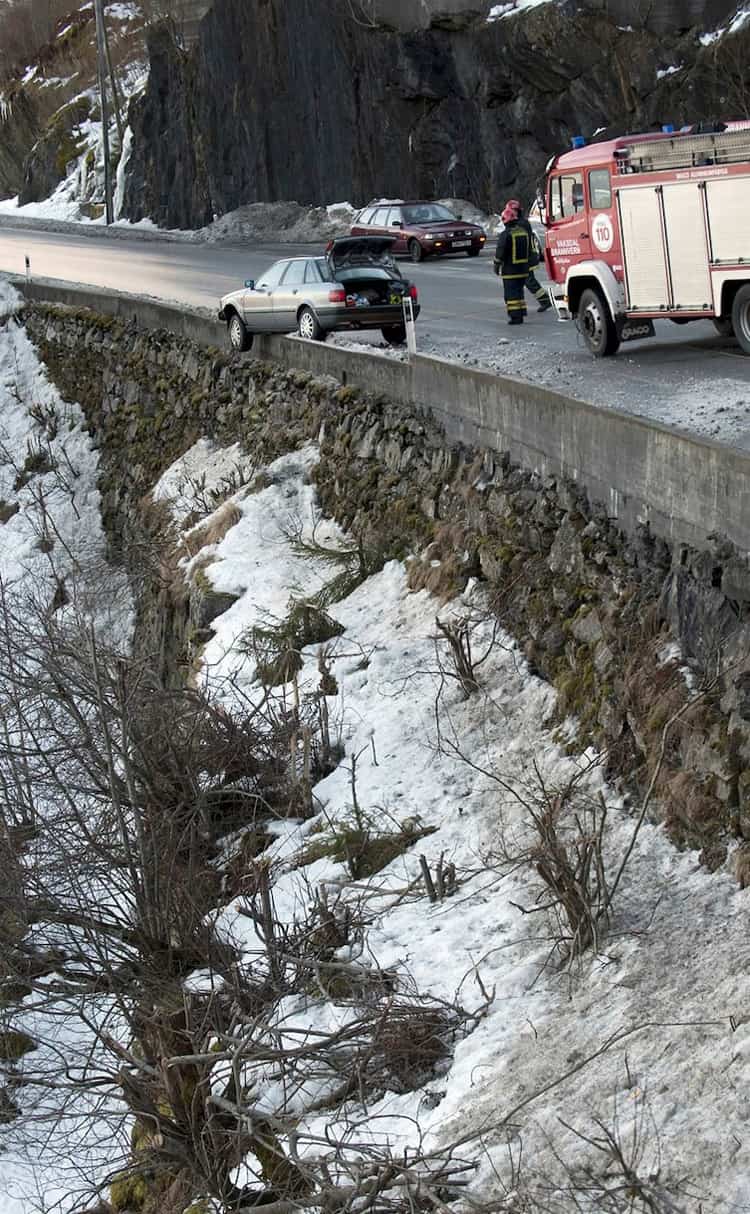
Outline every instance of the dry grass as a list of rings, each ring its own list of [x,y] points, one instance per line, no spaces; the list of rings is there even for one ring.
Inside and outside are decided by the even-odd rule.
[[[416,591],[426,589],[441,602],[447,602],[458,595],[465,588],[468,578],[477,573],[475,537],[465,528],[457,524],[443,524],[436,531],[434,540],[429,544],[420,556],[409,563],[407,579],[409,588]]]
[[[183,544],[188,554],[191,558],[204,548],[217,545],[224,539],[229,530],[237,524],[242,518],[242,512],[234,502],[226,502],[207,519],[183,535]]]

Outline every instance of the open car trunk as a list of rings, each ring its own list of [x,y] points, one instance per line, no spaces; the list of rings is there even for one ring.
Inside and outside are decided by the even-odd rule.
[[[366,307],[389,305],[401,305],[402,300],[408,289],[403,281],[385,277],[379,279],[370,274],[360,278],[355,274],[340,274],[339,279],[346,292],[347,306]]]

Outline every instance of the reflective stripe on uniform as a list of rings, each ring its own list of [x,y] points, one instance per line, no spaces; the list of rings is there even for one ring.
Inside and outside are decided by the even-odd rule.
[[[525,231],[511,231],[511,258],[512,264],[528,263],[529,258],[528,239]],[[524,252],[522,256],[518,255],[517,245],[522,240],[524,247]]]

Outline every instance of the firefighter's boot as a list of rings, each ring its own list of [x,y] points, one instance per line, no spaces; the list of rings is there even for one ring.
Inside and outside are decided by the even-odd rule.
[[[537,310],[538,313],[543,313],[550,309],[553,306],[551,301],[547,295],[545,298],[540,300]]]

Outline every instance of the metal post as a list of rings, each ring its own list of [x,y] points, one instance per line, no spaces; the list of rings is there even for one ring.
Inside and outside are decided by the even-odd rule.
[[[402,300],[402,305],[407,341],[407,348],[410,356],[417,354],[415,318],[412,300],[409,296],[404,296]]]
[[[94,6],[96,26],[97,52],[97,68],[102,124],[102,135],[104,166],[105,218],[108,225],[113,222],[113,204],[108,125],[109,121],[106,88],[106,79],[107,73],[103,0],[94,0]]]

